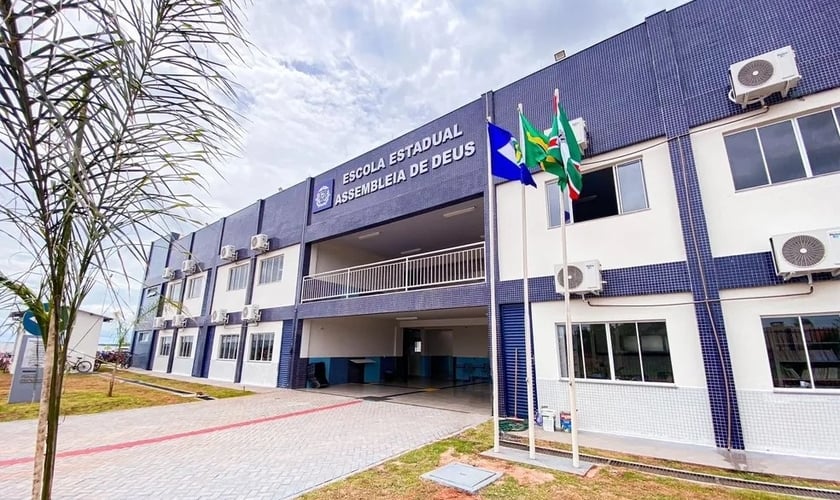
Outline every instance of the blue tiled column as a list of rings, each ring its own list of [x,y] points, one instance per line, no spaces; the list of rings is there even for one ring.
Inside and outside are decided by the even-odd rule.
[[[696,315],[716,443],[717,447],[743,449],[744,445],[730,356],[719,297],[719,290],[691,144],[685,98],[680,81],[680,75],[667,12],[662,12],[646,19],[662,118],[669,144],[669,149],[687,258],[689,274]]]

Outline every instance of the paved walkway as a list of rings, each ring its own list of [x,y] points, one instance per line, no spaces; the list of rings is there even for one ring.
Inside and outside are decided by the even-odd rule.
[[[486,420],[487,416],[413,406],[369,401],[299,391],[277,390],[253,396],[65,418],[61,425],[54,498],[165,499],[225,498],[286,498],[369,467],[400,454]],[[25,498],[29,496],[35,421],[0,423],[0,488],[3,498]]]

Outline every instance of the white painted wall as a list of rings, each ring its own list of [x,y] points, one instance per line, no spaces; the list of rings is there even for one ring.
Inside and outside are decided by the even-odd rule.
[[[840,226],[840,174],[832,174],[735,192],[723,136],[728,133],[768,124],[809,112],[819,111],[840,104],[840,88],[772,105],[767,112],[756,111],[751,119],[740,116],[705,125],[693,131],[691,139],[707,222],[713,255],[721,256],[770,251],[769,239],[772,235],[805,230]]]
[[[259,273],[261,261],[278,255],[283,255],[283,273],[280,281],[264,284],[258,284],[260,274],[256,274],[252,302],[263,308],[286,306],[294,304],[296,291],[300,245],[294,245],[260,255],[257,259],[257,273]]]
[[[241,383],[246,384],[270,387],[277,387],[277,375],[281,350],[281,345],[283,322],[278,320],[277,322],[265,322],[248,326]],[[274,338],[272,361],[250,361],[251,337],[252,333],[274,333]]]
[[[452,329],[454,333],[453,338],[453,356],[466,357],[488,357],[489,349],[488,324],[480,326],[469,326],[455,327]]]
[[[78,357],[82,357],[92,362],[95,358],[98,348],[103,321],[104,317],[83,311],[79,311],[70,337],[68,353],[68,360],[73,361]]]
[[[675,384],[658,384],[585,380],[577,379],[580,429],[584,430],[714,446],[714,437],[697,326],[693,305],[659,307],[655,304],[691,302],[690,294],[665,295],[612,298],[594,298],[593,303],[611,307],[591,307],[580,301],[572,301],[573,323],[640,321],[666,321]],[[560,379],[560,353],[555,325],[564,323],[564,310],[561,302],[545,302],[532,304],[533,344],[539,404],[558,410],[568,411],[568,384]],[[646,305],[650,307],[622,307],[622,305]]]
[[[173,347],[175,351],[175,355],[173,360],[172,373],[182,375],[191,376],[194,363],[197,338],[198,334],[198,328],[179,329],[177,341]],[[189,337],[191,336],[193,340],[193,346],[189,357],[179,357],[181,341],[185,337]]]
[[[160,348],[164,337],[173,338],[172,331],[169,331],[162,331],[158,333],[158,337],[152,354],[153,358],[152,367],[152,371],[167,373],[169,355],[161,356],[160,353]]]
[[[196,273],[185,280],[185,286],[183,306],[183,313],[188,317],[196,317],[202,315],[202,308],[205,291],[209,285],[207,281],[208,279],[208,272],[203,272],[201,273]],[[191,278],[197,278],[199,277],[203,277],[203,286],[200,291],[198,297],[188,299],[186,294],[187,292],[186,287]]]
[[[397,333],[395,320],[359,317],[344,317],[344,318],[310,320],[304,320],[301,350],[301,357],[352,357],[375,356],[400,356],[402,349],[401,340]]]
[[[584,172],[595,168],[632,160],[633,156],[621,157],[648,147],[653,147],[641,153],[649,203],[647,210],[573,224],[567,227],[569,262],[599,259],[603,268],[609,269],[685,260],[679,214],[667,144],[654,145],[663,142],[658,139],[587,159],[582,166]],[[551,174],[539,173],[534,176],[538,189],[526,189],[529,277],[553,275],[554,265],[561,262],[560,251],[562,240],[560,227],[548,229],[548,211],[546,183],[557,178]],[[497,186],[498,230],[500,276],[502,280],[522,279],[521,195],[519,183],[510,182]]]
[[[810,456],[840,458],[840,428],[837,424],[837,417],[840,413],[840,390],[824,390],[818,391],[774,388],[761,320],[761,316],[795,315],[815,313],[840,313],[840,282],[815,282],[813,295],[804,296],[732,301],[726,299],[793,294],[808,291],[806,284],[789,284],[782,286],[721,291],[722,305],[737,392],[745,443],[748,450]]]
[[[245,304],[246,288],[238,290],[228,291],[227,288],[229,277],[230,269],[236,266],[247,262],[247,259],[236,263],[221,266],[217,269],[218,274],[216,279],[212,302],[210,311],[216,310],[225,309],[229,312],[241,312]]]
[[[331,242],[326,242],[313,245],[310,255],[310,269],[312,274],[341,269],[348,267],[380,261],[385,259],[383,257],[370,252],[354,248],[348,247],[339,243]]]
[[[219,325],[215,327],[215,331],[213,339],[213,345],[208,372],[208,379],[233,382],[235,374],[236,360],[224,360],[218,358],[221,336],[233,334],[238,335],[241,331],[241,325]],[[242,355],[241,351],[238,355]]]

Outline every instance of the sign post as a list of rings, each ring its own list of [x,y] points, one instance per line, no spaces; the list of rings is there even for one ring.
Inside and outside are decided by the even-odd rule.
[[[41,329],[31,311],[26,311],[21,318],[22,331],[19,332],[20,340],[14,359],[15,366],[8,400],[8,404],[21,403],[33,403],[39,401],[43,376],[44,346],[41,335]]]

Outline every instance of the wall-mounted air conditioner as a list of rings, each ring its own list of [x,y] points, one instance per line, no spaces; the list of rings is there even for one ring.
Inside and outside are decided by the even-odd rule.
[[[269,250],[269,240],[267,234],[256,234],[251,237],[250,242],[250,249],[254,251],[260,252],[264,252]]]
[[[189,275],[195,273],[197,269],[197,265],[196,261],[191,259],[183,260],[182,267],[182,273],[185,275]]]
[[[588,142],[586,124],[585,120],[582,118],[577,118],[569,122],[569,123],[573,130],[573,132],[581,150],[586,150],[588,147]]]
[[[246,323],[259,322],[260,320],[261,313],[258,305],[247,305],[243,308],[242,315],[242,321]]]
[[[166,280],[171,280],[175,278],[175,269],[169,267],[165,267],[162,274],[162,278]]]
[[[213,324],[227,324],[228,320],[228,315],[227,310],[223,309],[213,310],[211,314],[210,322]]]
[[[172,326],[175,328],[181,328],[185,327],[187,323],[187,319],[185,315],[181,314],[174,314],[172,322]]]
[[[597,259],[588,261],[568,263],[568,280],[569,292],[575,294],[586,294],[588,293],[597,294],[601,292],[603,288],[600,263]],[[565,293],[564,288],[567,282],[564,278],[563,273],[563,266],[559,264],[554,268],[555,282],[555,291],[559,294]]]
[[[794,277],[807,275],[815,273],[830,272],[836,276],[840,273],[840,227],[825,229],[804,231],[771,236],[770,241],[775,269],[778,275],[786,280]]]
[[[729,69],[729,75],[731,86],[728,99],[745,107],[758,102],[763,103],[764,99],[777,92],[781,92],[782,97],[786,97],[791,89],[795,87],[801,79],[796,62],[795,53],[791,46],[788,46],[745,60],[732,64]]]
[[[221,248],[220,257],[222,260],[229,261],[233,261],[237,259],[237,248],[233,245],[226,245]]]
[[[155,317],[153,320],[153,328],[156,329],[161,329],[165,327],[165,319],[162,317]]]

